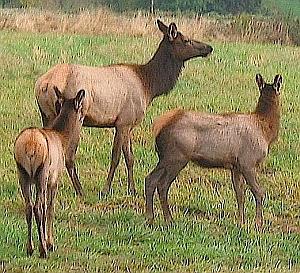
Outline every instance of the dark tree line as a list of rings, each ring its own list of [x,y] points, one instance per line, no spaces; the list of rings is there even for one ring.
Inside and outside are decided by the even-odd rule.
[[[104,5],[108,5],[113,9],[119,11],[124,11],[140,9],[147,10],[151,10],[151,5],[153,4],[155,9],[166,11],[192,11],[200,13],[216,12],[217,13],[226,14],[230,13],[232,14],[236,14],[244,12],[249,13],[255,13],[261,8],[261,4],[262,0],[151,0],[104,0],[100,0]]]
[[[133,11],[141,9],[150,11],[152,7],[155,10],[170,11],[174,12],[179,11],[191,11],[199,13],[209,13],[213,12],[223,14],[238,14],[243,12],[250,13],[255,13],[260,9],[262,0],[0,0],[1,7],[29,7],[52,8],[62,9],[67,11],[85,8],[90,8],[88,9],[96,8],[100,6],[107,6],[116,11]]]
[[[254,13],[260,9],[262,0],[184,0],[170,1],[160,0],[156,0],[156,7],[162,10],[169,10],[174,11],[178,10],[185,11],[192,11],[200,13],[206,13],[213,12],[217,13],[226,14],[230,13],[232,14],[236,14],[244,12],[250,13]]]

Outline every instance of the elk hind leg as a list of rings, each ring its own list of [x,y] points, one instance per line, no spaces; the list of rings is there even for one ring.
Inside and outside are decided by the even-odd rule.
[[[31,183],[30,178],[26,171],[19,164],[18,167],[18,171],[19,181],[21,188],[22,193],[25,203],[26,208],[25,209],[26,215],[26,219],[28,231],[27,246],[27,255],[30,256],[33,254],[34,248],[32,237],[32,224],[33,210],[33,206],[31,198]]]
[[[170,162],[165,168],[165,172],[163,176],[157,186],[160,201],[164,216],[165,220],[167,223],[171,223],[173,221],[171,213],[168,202],[168,192],[171,185],[174,180],[181,170],[186,166],[187,162],[187,161],[183,160],[185,161]]]
[[[41,258],[46,258],[47,256],[46,236],[46,192],[47,178],[43,169],[41,168],[40,167],[38,171],[37,169],[36,180],[36,201],[34,207],[34,213],[37,226],[40,244],[39,249]]]
[[[74,160],[75,162],[74,156],[70,157],[72,158],[67,158],[66,161],[66,166],[68,174],[71,180],[76,193],[79,197],[83,197],[84,196],[84,192],[78,176],[75,164]]]
[[[55,198],[57,193],[58,187],[57,179],[57,175],[53,175],[50,179],[52,180],[48,182],[47,199],[47,240],[46,244],[47,246],[47,250],[52,251],[54,250],[53,228],[53,223],[55,204]]]

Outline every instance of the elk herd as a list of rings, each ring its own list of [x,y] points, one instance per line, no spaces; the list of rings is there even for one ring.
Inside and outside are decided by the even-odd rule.
[[[53,226],[54,206],[59,177],[65,166],[78,196],[83,197],[84,193],[77,172],[75,162],[76,151],[79,144],[81,127],[114,127],[115,131],[110,166],[106,182],[100,194],[105,195],[110,192],[115,172],[123,152],[127,170],[128,193],[135,195],[136,190],[133,172],[134,159],[132,151],[132,131],[143,119],[148,107],[156,97],[168,93],[175,85],[186,61],[193,58],[207,56],[214,50],[210,45],[190,39],[177,30],[176,24],[172,23],[168,26],[157,19],[158,29],[163,33],[163,37],[153,57],[145,64],[121,64],[99,67],[93,67],[71,64],[58,64],[38,79],[35,86],[35,93],[44,128],[26,128],[16,137],[14,155],[18,172],[19,182],[26,207],[26,218],[28,230],[27,255],[33,255],[32,220],[34,214],[38,230],[40,257],[47,258],[47,252],[54,249]],[[158,163],[145,180],[145,212],[147,223],[152,224],[154,217],[153,196],[157,190],[163,213],[166,222],[173,221],[168,202],[168,192],[171,184],[189,161],[206,168],[221,168],[230,170],[238,208],[238,221],[241,226],[244,222],[244,206],[245,186],[247,185],[253,194],[256,204],[255,222],[258,229],[262,228],[263,223],[262,206],[264,198],[264,191],[257,179],[256,168],[267,156],[271,143],[277,139],[280,122],[280,104],[279,97],[282,80],[281,75],[276,75],[272,83],[266,83],[260,74],[256,74],[256,81],[260,94],[255,111],[246,114],[242,113],[210,114],[178,109],[171,110],[155,120],[153,125]],[[31,196],[35,186],[35,202]]]

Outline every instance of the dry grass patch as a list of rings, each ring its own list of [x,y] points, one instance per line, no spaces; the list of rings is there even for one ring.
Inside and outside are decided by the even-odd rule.
[[[196,14],[192,16],[176,15],[174,16],[164,13],[158,15],[146,14],[142,12],[138,12],[129,14],[121,14],[115,13],[105,8],[101,8],[93,11],[86,10],[73,14],[68,14],[60,12],[35,10],[3,9],[0,10],[0,30],[4,29],[34,32],[52,32],[78,34],[99,35],[114,34],[140,36],[150,36],[157,35],[158,30],[154,25],[156,18],[161,17],[167,22],[176,22],[184,34],[188,33],[195,38],[222,41],[257,42],[283,44],[293,44],[288,25],[283,21],[272,19],[265,19],[244,15],[230,18],[206,16],[200,16]]]

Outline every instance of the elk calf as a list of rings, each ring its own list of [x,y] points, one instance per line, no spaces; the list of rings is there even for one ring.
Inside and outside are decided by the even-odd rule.
[[[80,131],[84,117],[82,113],[82,105],[85,95],[85,90],[80,90],[74,99],[63,99],[62,95],[58,89],[54,86],[56,97],[56,111],[58,115],[51,125],[47,128],[40,129],[38,128],[29,128],[25,129],[20,133],[15,142],[15,149],[14,154],[17,166],[19,181],[26,206],[26,217],[28,228],[28,233],[27,254],[31,256],[33,252],[32,229],[32,217],[34,212],[38,230],[40,244],[39,249],[41,258],[47,258],[47,250],[53,250],[53,225],[54,203],[58,185],[58,179],[65,166],[65,158],[67,154],[77,149],[80,135]],[[36,198],[34,207],[32,203],[32,184],[36,189]]]
[[[264,197],[264,191],[257,181],[256,172],[256,166],[264,160],[268,153],[270,144],[275,141],[278,135],[280,119],[279,91],[283,78],[277,74],[272,84],[266,84],[259,73],[255,78],[260,91],[260,95],[256,109],[253,113],[247,114],[234,113],[219,115],[180,110],[174,110],[164,114],[154,122],[154,133],[156,137],[156,149],[159,157],[159,161],[156,167],[147,177],[145,181],[146,213],[149,223],[153,222],[154,217],[153,210],[153,195],[157,188],[165,220],[170,222],[172,218],[167,199],[169,187],[181,170],[191,161],[202,167],[231,169],[232,180],[238,204],[238,217],[240,225],[244,223],[244,204],[245,180],[254,196],[256,203],[256,227],[261,228],[263,223],[262,204]]]

